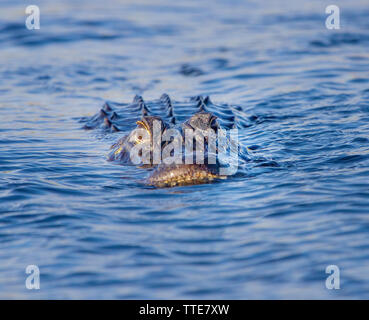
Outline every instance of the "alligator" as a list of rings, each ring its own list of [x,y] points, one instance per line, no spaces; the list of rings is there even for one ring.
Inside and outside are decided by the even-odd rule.
[[[195,96],[185,102],[173,101],[167,94],[163,94],[159,99],[146,103],[141,96],[136,95],[131,103],[126,104],[122,103],[105,102],[102,108],[93,116],[80,119],[84,124],[83,128],[87,130],[94,129],[100,129],[107,133],[124,133],[111,147],[107,160],[123,165],[135,165],[152,171],[145,180],[146,185],[157,187],[169,187],[207,183],[225,179],[237,173],[239,167],[249,159],[247,149],[241,146],[237,139],[231,140],[226,134],[233,129],[239,129],[249,126],[246,120],[241,106],[217,105],[212,102],[208,96]],[[219,144],[219,139],[215,144],[211,137],[218,137],[223,131],[223,145]],[[153,139],[158,133],[161,138],[164,136],[168,139]],[[192,130],[193,135],[188,140],[186,134]]]

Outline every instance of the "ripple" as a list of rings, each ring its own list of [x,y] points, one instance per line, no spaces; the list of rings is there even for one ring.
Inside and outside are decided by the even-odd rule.
[[[272,1],[266,6],[260,3],[191,1],[185,4],[163,0],[153,5],[146,1],[136,3],[64,0],[61,4],[40,0],[41,30],[26,30],[23,14],[14,1],[1,1],[0,8],[4,19],[0,23],[1,63],[0,142],[0,268],[1,298],[45,299],[256,299],[312,298],[317,299],[367,298],[369,274],[368,233],[369,124],[368,54],[369,50],[368,13],[362,0],[354,0],[341,8],[341,30],[326,30],[324,9],[318,2],[306,1],[306,5],[285,0]],[[195,110],[200,96],[211,96],[214,111],[225,127],[236,125],[244,149],[241,154],[244,164],[237,176],[218,183],[163,189],[147,188],[142,182],[148,171],[139,168],[115,165],[105,160],[111,146],[137,119],[136,109],[128,109],[135,94],[144,96],[150,110],[163,114],[156,101],[164,91],[173,98],[174,116],[181,122]],[[80,128],[107,104],[120,112],[106,112],[123,132],[110,132],[98,121],[92,123],[101,129],[85,131]],[[324,289],[325,269],[330,263],[340,266],[343,289],[333,295]],[[33,293],[24,291],[24,269],[29,264],[39,265],[42,290]]]

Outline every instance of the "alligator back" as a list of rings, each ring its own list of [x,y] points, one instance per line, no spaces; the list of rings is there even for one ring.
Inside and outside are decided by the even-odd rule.
[[[173,101],[167,94],[163,94],[159,99],[151,101],[148,103],[144,101],[142,97],[136,95],[131,103],[126,104],[122,103],[106,102],[99,112],[93,116],[80,119],[84,124],[84,129],[93,129],[100,128],[107,131],[116,132],[120,131],[127,132],[135,128],[137,120],[146,115],[153,115],[161,117],[165,121],[172,124],[182,123],[195,113],[201,111],[207,111],[213,113],[216,117],[221,127],[225,129],[238,128],[243,128],[249,126],[250,124],[246,116],[243,112],[241,107],[228,105],[227,104],[217,105],[212,102],[209,97],[196,96],[184,102]]]

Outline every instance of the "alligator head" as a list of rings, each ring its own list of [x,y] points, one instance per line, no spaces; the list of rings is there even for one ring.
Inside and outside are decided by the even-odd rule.
[[[213,106],[209,98],[195,98],[195,111],[192,103],[183,106],[178,117],[174,117],[172,102],[167,95],[163,95],[157,103],[148,107],[141,97],[136,97],[131,105],[126,106],[125,110],[116,111],[108,104],[97,114],[87,121],[84,127],[88,129],[99,127],[109,131],[125,131],[129,128],[128,133],[111,146],[111,150],[108,156],[108,160],[127,165],[133,164],[143,168],[153,169],[145,181],[146,184],[159,187],[206,183],[218,179],[223,179],[228,177],[221,172],[222,165],[218,156],[219,146],[216,141],[217,133],[222,127],[218,121],[219,115],[221,122],[230,128],[235,118],[233,114],[228,114],[223,110],[214,109],[210,111],[206,110],[208,105]],[[136,114],[141,112],[141,118]],[[156,108],[154,116],[152,110]],[[131,123],[137,124],[134,128]],[[178,119],[182,120],[179,124]]]
[[[203,111],[196,113],[180,126],[174,127],[169,126],[163,119],[157,116],[144,116],[136,122],[138,126],[111,147],[111,151],[108,157],[109,161],[117,161],[121,163],[138,165],[143,168],[154,167],[154,171],[146,180],[147,184],[159,187],[181,185],[205,183],[218,178],[224,178],[219,173],[219,163],[216,157],[216,149],[210,151],[210,137],[216,135],[219,125],[216,120],[216,116],[209,112]],[[213,162],[209,161],[211,152],[213,155]],[[159,154],[155,160],[155,153]]]

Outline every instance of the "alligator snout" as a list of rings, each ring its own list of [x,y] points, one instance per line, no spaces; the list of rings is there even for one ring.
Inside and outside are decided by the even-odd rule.
[[[157,187],[169,187],[186,185],[190,185],[213,182],[216,179],[225,179],[225,176],[220,176],[218,172],[218,168],[214,165],[198,164],[173,164],[169,165],[161,164],[157,168],[146,180],[146,184]]]

